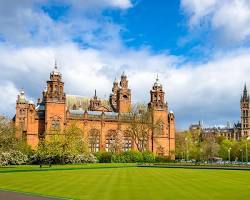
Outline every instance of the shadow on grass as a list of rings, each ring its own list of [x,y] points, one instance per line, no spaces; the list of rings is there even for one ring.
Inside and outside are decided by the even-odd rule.
[[[172,165],[156,164],[141,164],[143,165],[139,165],[136,167],[149,168],[170,168],[191,169],[211,169],[228,170],[241,170],[250,171],[250,169],[249,167],[241,166],[208,166],[192,165]]]

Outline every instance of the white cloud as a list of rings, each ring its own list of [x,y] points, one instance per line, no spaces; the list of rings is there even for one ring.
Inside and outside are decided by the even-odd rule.
[[[0,85],[1,96],[0,101],[0,115],[7,115],[14,114],[15,110],[15,105],[17,93],[18,92],[15,86],[12,82],[7,82],[9,81],[3,82],[1,80]]]
[[[189,24],[190,28],[194,29],[199,27],[199,28],[206,24],[206,28],[209,27],[214,31],[219,33],[219,38],[222,42],[226,43],[230,43],[232,44],[241,42],[247,39],[250,35],[250,2],[247,0],[202,0],[204,1],[198,0],[182,0],[181,5],[184,11],[188,14],[189,18]]]
[[[130,0],[64,0],[65,3],[70,4],[77,8],[82,9],[92,7],[92,8],[97,7],[112,7],[122,9],[127,9],[133,6]]]
[[[55,44],[60,44],[71,41],[78,38],[89,45],[94,45],[99,44],[99,46],[104,45],[105,42],[111,43],[115,46],[119,45],[119,31],[123,28],[116,24],[114,24],[110,18],[106,18],[102,15],[102,11],[109,8],[125,10],[133,6],[130,0],[69,0],[65,1],[39,0],[27,0],[21,1],[16,0],[12,1],[0,1],[0,41],[3,40],[7,43],[13,44],[17,46],[29,46]],[[55,20],[41,7],[65,6],[69,5],[67,14],[65,14],[61,20]]]

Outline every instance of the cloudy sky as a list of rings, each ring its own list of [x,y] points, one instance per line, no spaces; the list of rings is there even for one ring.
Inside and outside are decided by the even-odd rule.
[[[250,86],[250,0],[161,0],[151,1],[145,0],[0,0],[0,114],[14,116],[16,95],[24,87],[27,98],[35,100],[40,96],[43,89],[56,60],[63,75],[66,93],[88,96],[92,96],[96,88],[99,97],[109,97],[113,80],[125,71],[128,76],[134,102],[149,102],[149,91],[157,75],[164,86],[170,109],[174,111],[178,130],[186,128],[191,124],[201,120],[208,126],[224,124],[228,121],[235,122],[239,121],[239,99],[245,82]]]

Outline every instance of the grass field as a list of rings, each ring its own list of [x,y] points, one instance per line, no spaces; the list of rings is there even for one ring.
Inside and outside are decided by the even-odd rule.
[[[165,200],[179,200],[193,200],[220,199],[227,200],[234,199],[245,200],[250,200],[250,171],[230,170],[187,169],[150,168],[141,168],[134,165],[100,164],[82,165],[54,166],[49,169],[43,168],[40,170],[38,166],[26,166],[7,168],[0,168],[0,188],[10,190],[62,197],[74,199],[95,200],[121,200],[125,199],[134,200]]]

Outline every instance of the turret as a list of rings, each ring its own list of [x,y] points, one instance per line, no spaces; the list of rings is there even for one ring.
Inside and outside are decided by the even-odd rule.
[[[96,92],[96,89],[95,92],[94,96],[90,101],[90,103],[89,110],[94,111],[98,109],[101,105],[101,100],[98,99]]]
[[[25,94],[23,89],[17,97],[16,106],[16,111],[15,122],[16,126],[18,129],[18,137],[25,137],[26,131],[27,133],[27,118],[28,112],[27,114],[28,108],[28,101],[26,99]]]
[[[56,130],[60,129],[62,130],[66,122],[66,96],[64,92],[64,84],[62,81],[62,76],[58,69],[56,62],[54,68],[54,69],[50,74],[50,80],[47,81],[47,86],[46,91],[45,89],[43,93],[45,102],[45,130]]]
[[[110,100],[109,98],[110,104],[111,105],[113,110],[116,112],[118,111],[117,103],[118,99],[118,95],[119,87],[117,80],[115,79],[113,83],[112,92],[111,96],[110,94]]]
[[[131,91],[128,87],[128,82],[127,77],[123,71],[123,75],[122,73],[121,78],[119,85],[116,79],[115,80],[113,83],[112,92],[112,93],[109,100],[112,108],[115,112],[124,113],[130,112],[131,106]]]
[[[164,97],[165,93],[164,93],[162,85],[159,81],[158,74],[155,82],[150,92],[150,97],[151,95],[149,106],[151,109],[162,110],[166,110],[167,108],[167,103],[164,102]]]
[[[117,103],[118,111],[119,113],[123,113],[130,112],[131,106],[131,91],[128,87],[128,82],[127,77],[123,71],[123,74],[121,76],[120,87],[118,93],[118,99]]]

